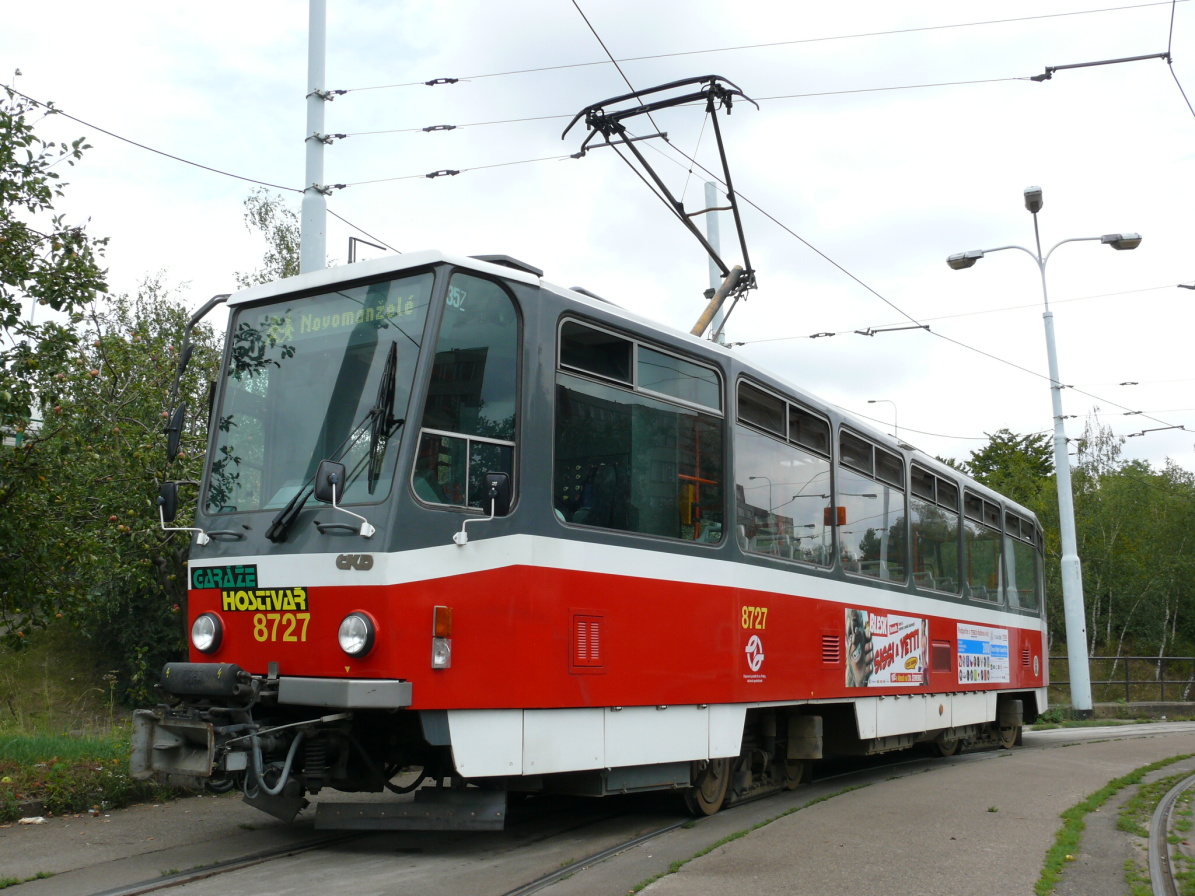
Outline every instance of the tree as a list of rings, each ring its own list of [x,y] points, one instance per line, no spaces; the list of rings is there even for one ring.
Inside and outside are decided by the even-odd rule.
[[[258,232],[266,239],[267,247],[261,268],[248,274],[236,273],[236,281],[241,288],[297,275],[300,271],[300,241],[301,231],[298,214],[291,208],[287,207],[280,195],[271,194],[264,188],[259,188],[246,198],[244,219],[247,229]]]
[[[54,215],[53,203],[64,194],[58,166],[63,162],[72,167],[88,147],[81,138],[70,144],[52,144],[37,137],[29,117],[38,107],[7,86],[0,97],[0,429],[16,434],[26,429],[40,400],[54,397],[34,394],[30,373],[69,346],[71,332],[49,318],[35,324],[37,306],[70,314],[106,287],[98,259],[107,240],[90,239],[83,226],[68,225],[62,215]],[[6,496],[15,485],[6,475],[0,478],[0,516]],[[53,107],[46,107],[45,114],[54,114]]]
[[[989,440],[988,444],[972,452],[964,468],[978,481],[1020,503],[1032,508],[1051,485],[1054,467],[1052,438],[1046,434],[1017,435],[1004,427],[993,434],[986,434]]]
[[[0,548],[0,592],[5,598],[2,609],[17,638],[54,616],[62,617],[104,645],[125,686],[143,689],[182,647],[181,611],[186,601],[186,535],[162,532],[156,503],[157,483],[165,479],[198,479],[205,444],[207,383],[218,367],[218,340],[210,328],[200,327],[191,337],[196,349],[179,392],[194,410],[179,458],[171,465],[166,461],[162,431],[183,328],[189,316],[180,299],[152,277],[133,295],[114,296],[78,315],[73,330],[75,347],[51,367],[39,368],[33,382],[41,394],[55,393],[55,404],[45,407],[45,423],[9,453],[25,467],[30,486],[14,496],[9,510],[24,522],[22,537],[10,548]]]

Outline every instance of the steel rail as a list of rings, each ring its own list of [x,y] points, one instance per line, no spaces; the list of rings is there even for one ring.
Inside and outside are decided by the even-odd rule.
[[[1195,783],[1195,773],[1174,786],[1159,802],[1151,819],[1148,848],[1148,868],[1153,896],[1179,896],[1174,877],[1169,838],[1172,822],[1173,811],[1179,797]]]

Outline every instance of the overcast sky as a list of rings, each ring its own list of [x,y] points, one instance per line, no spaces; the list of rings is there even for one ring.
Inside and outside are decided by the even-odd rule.
[[[1003,251],[957,273],[944,263],[954,251],[1034,244],[1032,218],[1022,205],[1025,186],[1043,188],[1042,249],[1068,238],[1137,230],[1145,240],[1133,253],[1084,242],[1062,246],[1047,267],[1056,331],[1068,433],[1077,437],[1092,410],[1119,436],[1165,426],[1187,426],[1126,439],[1124,455],[1195,469],[1195,365],[1189,348],[1195,284],[1195,118],[1175,79],[1195,102],[1195,6],[1190,1],[1121,5],[1095,0],[856,2],[665,0],[483,0],[363,2],[328,3],[327,88],[350,90],[327,105],[327,132],[351,134],[326,150],[326,182],[351,184],[329,197],[329,208],[361,230],[329,218],[328,255],[343,265],[349,236],[369,234],[402,251],[432,248],[462,254],[507,253],[542,268],[554,284],[579,285],[677,329],[689,330],[703,307],[709,272],[703,250],[608,148],[574,161],[584,130],[559,135],[575,111],[628,89],[580,9],[636,89],[715,72],[760,101],[760,110],[741,102],[722,123],[735,187],[754,205],[743,213],[748,247],[760,288],[733,312],[726,333],[746,357],[890,431],[932,454],[963,458],[1000,427],[1027,434],[1052,429],[1039,273],[1024,252]],[[113,134],[215,169],[297,190],[303,187],[308,3],[296,0],[184,4],[61,0],[50,7],[6,3],[0,30],[0,81]],[[111,241],[107,255],[112,291],[132,290],[144,276],[162,270],[195,307],[259,264],[264,245],[242,225],[243,201],[255,185],[146,151],[57,116],[38,125],[43,136],[63,141],[86,135],[94,147],[64,178],[71,184],[60,210]],[[703,206],[703,180],[684,156],[715,168],[714,143],[702,109],[680,107],[655,116],[670,140],[640,144],[690,211]],[[1029,81],[1048,67],[1166,53],[1174,57],[1059,71],[1047,82]],[[722,217],[723,246],[729,263],[741,261],[727,216]],[[931,327],[861,336],[853,331],[910,325],[911,319]],[[421,177],[443,168],[462,171],[455,177]],[[460,78],[456,85],[423,86],[437,78]],[[631,131],[655,133],[643,119]]]

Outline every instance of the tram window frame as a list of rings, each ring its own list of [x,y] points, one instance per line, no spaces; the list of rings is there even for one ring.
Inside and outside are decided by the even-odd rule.
[[[988,605],[1004,604],[1007,579],[1004,563],[1004,534],[1001,516],[1002,509],[999,505],[985,499],[970,489],[965,489],[963,497],[964,511],[963,535],[964,549],[963,561],[967,574],[967,586],[966,593],[969,599]],[[996,553],[989,577],[994,573],[997,581],[977,584],[973,572],[973,544],[978,541],[984,543],[995,543]],[[994,516],[995,526],[990,522]],[[971,526],[977,527],[978,531],[973,530]]]
[[[914,536],[910,540],[910,571],[915,585],[919,588],[957,596],[962,592],[963,555],[961,545],[963,521],[958,506],[958,486],[916,463],[910,465],[909,526]],[[949,525],[953,524],[953,539],[937,539],[936,565],[922,564],[920,546],[923,534],[927,534],[921,517],[927,514],[919,507],[922,503],[932,505],[935,513],[949,514],[941,519]],[[953,544],[953,557],[948,547],[944,554],[942,548]]]
[[[871,478],[875,478],[874,447],[871,442],[845,431],[841,431],[839,437],[839,463],[865,475]]]
[[[751,556],[762,556],[824,569],[833,566],[834,542],[831,521],[833,467],[830,422],[786,395],[775,393],[743,378],[736,383],[736,427],[734,431],[735,531],[740,550]],[[753,493],[757,489],[767,489],[766,507],[759,506]],[[804,498],[821,498],[822,504],[808,505],[798,500]],[[806,470],[792,480],[793,472],[802,467]],[[787,514],[775,512],[786,506],[792,508]],[[798,494],[786,499],[792,488],[798,489]],[[761,480],[767,483],[756,486],[752,482]]]
[[[1005,510],[1004,550],[1006,567],[1005,574],[1005,594],[1009,607],[1037,615],[1043,606],[1043,583],[1041,575],[1041,549],[1036,537],[1040,527],[1012,511]],[[1024,600],[1025,589],[1016,588],[1019,578],[1017,571],[1027,569],[1032,577],[1031,587],[1028,591],[1031,600]]]
[[[960,512],[959,493],[959,486],[955,483],[939,478],[937,481],[937,501],[944,507],[958,513]]]
[[[558,334],[557,366],[608,381],[633,387],[634,382],[635,360],[634,341],[606,329],[594,327],[569,319],[561,322]],[[588,342],[565,333],[572,327],[594,337],[602,337]],[[607,362],[605,366],[598,364],[585,364],[587,360],[596,356]],[[604,351],[595,351],[592,347],[599,345],[608,346]],[[618,357],[623,354],[617,348],[625,349],[625,357]],[[566,352],[570,354],[566,359]]]
[[[674,351],[657,342],[629,335],[568,315],[558,322],[553,435],[552,488],[555,517],[567,525],[715,546],[725,542],[727,452],[724,373],[716,364]],[[562,406],[573,401],[591,405],[597,414],[611,415],[607,433],[617,451],[562,458]],[[630,379],[616,379],[567,361],[565,332],[572,336],[589,331],[629,347]],[[664,391],[646,386],[640,368],[652,356],[676,359],[675,372],[694,381],[691,389],[682,386]],[[633,452],[632,447],[652,442],[640,433],[654,426],[660,428],[666,443],[654,446],[676,452],[671,459]],[[694,458],[716,468],[709,479],[700,467],[680,472]],[[586,506],[586,493],[612,492],[611,499]],[[575,493],[566,493],[571,473],[577,480]],[[683,431],[683,420],[691,421],[691,430]],[[668,413],[676,420],[669,433]],[[625,407],[629,410],[615,415],[615,407]],[[717,384],[710,395],[710,375]],[[685,455],[686,446],[693,448],[692,458]],[[678,516],[669,523],[671,507]],[[714,493],[707,500],[702,490]],[[624,444],[616,445],[619,433]]]
[[[736,407],[736,421],[787,441],[788,436],[786,426],[785,401],[780,397],[767,392],[750,383],[741,381],[738,385]]]
[[[874,449],[876,479],[903,490],[904,486],[904,460],[898,455],[878,447]]]
[[[936,483],[937,477],[930,471],[913,463],[910,473],[910,495],[918,497],[936,503]]]
[[[832,458],[831,440],[830,436],[831,430],[829,422],[798,405],[788,402],[788,433],[787,438],[789,442],[828,459]]]
[[[430,369],[420,417],[419,435],[408,486],[420,503],[431,508],[487,512],[482,492],[485,472],[505,472],[511,477],[511,500],[512,508],[518,496],[518,436],[520,424],[524,327],[520,308],[509,283],[463,267],[450,271],[443,312],[437,322]],[[479,412],[487,404],[481,393],[484,388],[485,368],[502,324],[484,327],[488,339],[480,365],[483,385],[479,389],[475,405],[464,401],[468,394],[452,389],[443,390],[437,400],[435,382],[456,382],[455,378],[437,379],[435,372],[440,356],[451,353],[454,358],[483,347],[478,345],[463,349],[455,343],[459,336],[447,332],[449,309],[465,312],[468,289],[453,289],[458,278],[467,278],[495,288],[509,303],[513,336],[508,368],[497,377],[498,382],[509,375],[510,385],[504,392],[511,405],[510,417],[491,421]],[[505,423],[508,418],[510,439],[479,431],[495,424]],[[478,367],[478,360],[466,358],[458,366],[470,372]],[[471,421],[463,411],[471,406],[477,418]],[[493,459],[491,464],[476,463],[477,458]],[[445,413],[457,413],[456,419],[449,421]],[[444,422],[456,423],[456,428],[445,426]],[[460,398],[454,410],[453,396]]]
[[[907,520],[907,497],[903,457],[843,427],[839,429],[838,442],[839,452],[834,494],[837,507],[852,508],[861,506],[858,500],[848,502],[847,498],[881,501],[887,516],[882,515],[884,527],[878,534],[872,525],[861,534],[837,524],[836,553],[844,572],[892,584],[904,584],[908,582],[910,570],[908,537],[899,540],[902,550],[895,560],[885,551],[898,520]],[[876,491],[869,491],[863,486],[853,492],[843,487],[856,478]],[[880,553],[878,558],[864,558],[872,552],[878,540]],[[859,536],[849,545],[843,537],[848,534]],[[862,518],[866,520],[878,516],[864,512]],[[851,525],[852,513],[847,509],[847,525]],[[892,502],[893,493],[900,499]],[[892,575],[894,567],[898,574]]]

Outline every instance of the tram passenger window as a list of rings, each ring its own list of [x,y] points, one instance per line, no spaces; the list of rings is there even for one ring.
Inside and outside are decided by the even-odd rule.
[[[628,384],[632,383],[632,361],[633,343],[625,338],[571,321],[566,321],[561,325],[560,342],[560,362],[563,367],[568,367],[604,378]]]
[[[714,370],[678,357],[662,353],[639,345],[637,359],[637,387],[641,390],[658,393],[714,409],[721,409],[721,392],[719,379]]]
[[[999,529],[985,524],[984,519],[991,519],[991,509],[995,506],[967,491],[964,495],[964,526],[967,580],[970,596],[975,599],[990,602],[998,602],[1002,600],[1004,586],[1001,565],[1001,549],[1002,535]],[[996,516],[999,517],[999,510],[996,506]]]
[[[843,432],[840,437],[840,458],[842,463],[860,472],[871,476],[874,472],[874,464],[871,444],[863,440]]]
[[[427,503],[482,508],[482,482],[487,472],[505,472],[513,476],[517,399],[518,349],[518,317],[511,297],[499,283],[458,272],[451,280],[440,328],[422,421],[419,448],[410,483],[417,497]]]
[[[957,506],[957,487],[936,476],[931,472],[915,465],[911,469],[911,487],[909,520],[912,533],[911,552],[913,581],[920,587],[955,594],[960,591],[959,558],[959,544],[960,524]]]
[[[740,546],[744,551],[826,566],[832,562],[833,543],[828,511],[831,506],[830,460],[794,445],[784,443],[744,425],[735,428],[736,523]]]
[[[1006,513],[1005,556],[1008,565],[1006,592],[1010,606],[1033,611],[1039,610],[1041,581],[1039,573],[1038,552],[1034,542],[1036,531],[1031,523],[1010,513]]]
[[[838,469],[836,494],[840,520],[846,519],[839,527],[839,558],[844,571],[888,581],[901,581],[905,580],[906,526],[903,491],[872,479],[840,465]]]
[[[567,523],[708,543],[719,543],[723,536],[723,419],[713,412],[721,406],[720,380],[716,370],[568,320],[561,327],[561,368],[557,375],[553,485],[554,512]],[[631,389],[573,373],[564,366],[583,368],[582,360],[567,345],[607,345],[618,338],[634,349],[640,374],[640,389]],[[648,387],[659,396],[643,393]]]
[[[746,384],[740,384],[738,392],[738,420],[784,438],[786,437],[784,406],[784,401]]]

